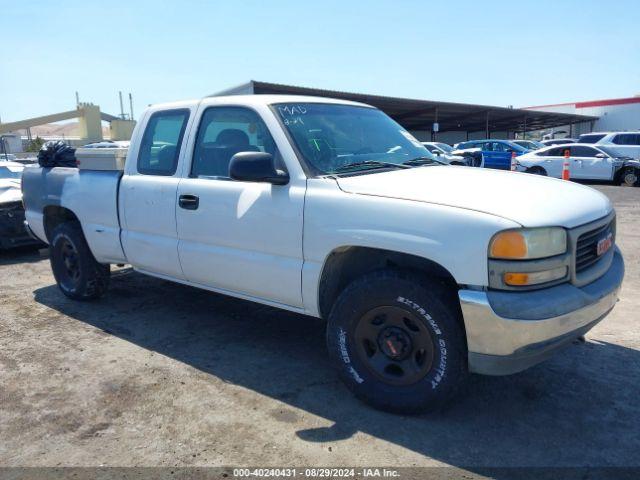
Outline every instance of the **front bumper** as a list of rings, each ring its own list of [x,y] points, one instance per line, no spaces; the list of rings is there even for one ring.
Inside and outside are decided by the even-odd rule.
[[[23,206],[18,202],[11,202],[13,203],[0,205],[0,249],[5,249],[27,245],[34,245],[40,243],[40,241],[32,237],[25,227],[24,223],[25,219]]]
[[[521,371],[550,357],[554,352],[588,331],[611,311],[618,299],[618,294],[624,275],[624,264],[621,254],[616,247],[611,265],[604,275],[585,286],[577,287],[567,283],[541,290],[526,292],[503,292],[467,290],[460,290],[459,295],[467,336],[469,370],[473,372],[490,375],[505,375]]]

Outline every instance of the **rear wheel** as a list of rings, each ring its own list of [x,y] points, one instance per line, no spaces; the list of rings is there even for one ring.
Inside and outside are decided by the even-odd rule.
[[[89,300],[98,298],[106,292],[110,277],[110,268],[108,264],[101,264],[96,261],[87,244],[80,226],[78,222],[66,222],[57,226],[52,232],[50,250],[51,250],[50,259],[52,270],[57,283],[62,292],[70,298],[77,300]]]
[[[541,167],[537,166],[533,167],[532,167],[526,170],[526,173],[529,173],[538,175],[547,176],[547,173],[545,169]]]
[[[347,387],[360,399],[379,409],[404,413],[431,411],[442,407],[454,394],[467,373],[465,336],[459,321],[457,308],[448,299],[451,295],[437,284],[428,283],[413,274],[391,270],[383,270],[365,276],[355,281],[340,295],[329,316],[327,328],[327,342],[330,355]]]

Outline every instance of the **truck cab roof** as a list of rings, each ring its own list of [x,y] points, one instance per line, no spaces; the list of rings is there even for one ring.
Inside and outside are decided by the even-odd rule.
[[[174,102],[155,104],[149,106],[152,111],[171,108],[189,108],[194,107],[200,104],[209,105],[223,104],[227,105],[235,103],[241,105],[253,106],[260,105],[271,105],[281,103],[315,103],[336,104],[376,108],[367,104],[346,100],[324,97],[293,95],[236,95],[203,97],[205,98]]]

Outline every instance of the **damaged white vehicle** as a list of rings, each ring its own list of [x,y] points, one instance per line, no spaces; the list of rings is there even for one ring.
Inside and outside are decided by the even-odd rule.
[[[39,243],[39,242],[29,235],[24,224],[24,209],[22,203],[21,179],[24,166],[20,163],[8,161],[3,161],[0,165],[0,249],[5,249],[18,246]]]

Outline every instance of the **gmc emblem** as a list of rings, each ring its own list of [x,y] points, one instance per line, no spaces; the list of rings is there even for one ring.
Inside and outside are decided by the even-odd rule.
[[[613,244],[612,233],[610,232],[607,236],[599,240],[597,244],[597,256],[600,256],[609,250]]]

